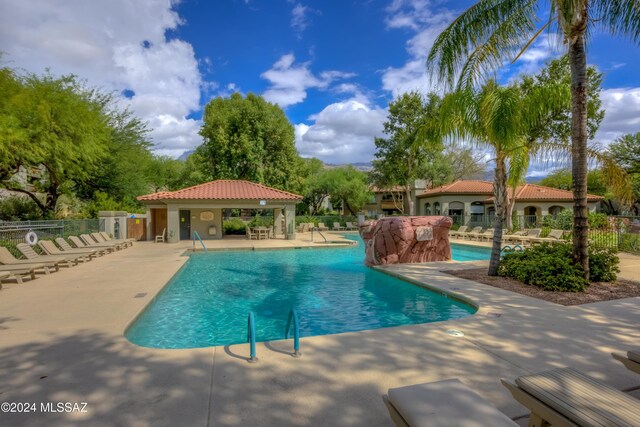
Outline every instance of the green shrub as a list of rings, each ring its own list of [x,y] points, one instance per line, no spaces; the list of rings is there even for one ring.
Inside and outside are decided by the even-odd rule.
[[[498,272],[500,276],[510,277],[527,284],[537,286],[549,291],[568,291],[575,292],[584,291],[589,284],[582,277],[582,271],[579,266],[575,265],[572,260],[572,246],[568,244],[544,244],[528,248],[521,252],[515,252],[507,254],[503,257]],[[595,282],[611,281],[615,280],[618,269],[619,260],[614,249],[600,248],[589,248],[590,262],[590,279]]]
[[[247,225],[239,218],[232,218],[223,221],[223,225],[224,233],[228,235],[239,235],[246,234],[246,229]]]
[[[273,223],[274,219],[272,216],[268,217],[264,217],[256,215],[247,225],[247,226],[252,227],[268,227],[273,226]]]
[[[524,251],[506,254],[502,259],[499,269],[499,275],[513,278],[526,284],[537,286],[549,291],[568,291],[575,292],[584,291],[588,284],[582,277],[581,271],[572,261],[570,245],[557,244],[553,245],[546,244],[528,248]]]
[[[611,248],[598,248],[597,247],[589,249],[589,258],[590,280],[593,282],[608,282],[615,281],[617,277],[616,273],[620,271],[618,267],[619,261],[616,250]]]
[[[609,227],[609,224],[607,215],[603,213],[591,213],[591,211],[588,215],[588,225],[590,229],[605,229]]]
[[[34,201],[25,197],[13,196],[0,200],[0,220],[7,221],[42,220],[42,213]]]
[[[620,234],[619,247],[620,251],[631,253],[640,254],[640,234],[622,233]]]

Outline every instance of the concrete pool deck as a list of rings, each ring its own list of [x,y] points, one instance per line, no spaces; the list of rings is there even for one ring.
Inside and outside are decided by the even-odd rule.
[[[500,377],[512,379],[522,374],[570,365],[623,390],[640,388],[640,375],[631,373],[609,355],[611,351],[636,347],[640,339],[640,297],[571,307],[565,307],[444,274],[438,270],[487,265],[483,263],[443,263],[390,266],[386,270],[470,298],[480,305],[479,313],[461,320],[300,339],[302,358],[291,358],[292,340],[257,344],[258,364],[247,364],[248,345],[182,350],[164,350],[144,348],[131,344],[123,336],[124,329],[187,260],[182,254],[192,243],[160,244],[137,242],[133,247],[23,284],[6,283],[0,293],[0,402],[37,402],[66,402],[87,402],[86,413],[0,413],[0,425],[23,426],[113,425],[156,426],[282,426],[387,426],[392,425],[381,399],[387,388],[457,377],[518,422],[526,426],[525,411],[498,382]],[[450,329],[462,330],[464,337],[452,337],[445,332]]]

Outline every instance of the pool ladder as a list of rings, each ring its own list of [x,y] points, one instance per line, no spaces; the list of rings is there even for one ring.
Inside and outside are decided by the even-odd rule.
[[[199,240],[203,248],[205,253],[208,253],[207,249],[197,231],[193,231],[193,250],[195,253],[195,242],[196,238]]]
[[[288,339],[291,331],[291,327],[293,327],[294,348],[293,357],[297,358],[301,357],[299,338],[299,320],[296,309],[292,308],[289,313],[285,333],[285,338]],[[258,361],[256,354],[256,344],[255,321],[254,313],[250,311],[248,316],[247,331],[247,340],[250,345],[250,357],[248,360],[249,363],[254,363]]]
[[[312,227],[311,230],[311,243],[313,243],[314,239],[314,231],[318,233],[324,240],[326,244],[328,242],[327,239],[321,231],[316,227]]]

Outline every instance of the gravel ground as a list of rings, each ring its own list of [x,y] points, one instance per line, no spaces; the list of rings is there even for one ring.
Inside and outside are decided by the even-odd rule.
[[[486,268],[479,269],[457,270],[443,272],[454,276],[478,282],[499,288],[567,306],[584,304],[596,302],[640,296],[640,282],[621,280],[609,283],[605,282],[600,282],[592,283],[585,292],[561,292],[545,291],[537,287],[530,285],[526,285],[520,282],[510,278],[488,276]]]

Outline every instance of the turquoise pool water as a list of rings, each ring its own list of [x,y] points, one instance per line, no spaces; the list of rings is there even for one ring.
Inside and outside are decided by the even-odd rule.
[[[348,248],[315,249],[195,253],[125,334],[130,341],[141,346],[160,348],[188,348],[235,344],[246,342],[248,311],[255,312],[257,342],[284,338],[287,317],[291,307],[296,307],[300,320],[300,332],[303,337],[440,321],[465,317],[475,313],[475,308],[458,301],[363,266],[363,248],[361,244]],[[465,247],[454,247],[455,255],[466,259],[474,254]]]

